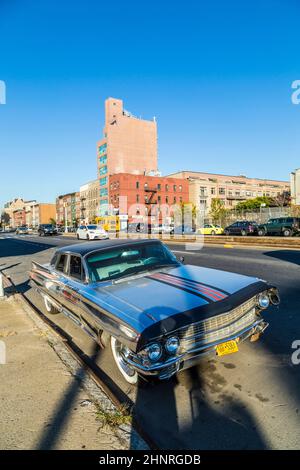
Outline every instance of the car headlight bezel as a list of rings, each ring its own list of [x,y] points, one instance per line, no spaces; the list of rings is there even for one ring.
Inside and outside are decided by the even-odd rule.
[[[180,346],[180,341],[178,337],[176,336],[170,336],[166,341],[164,346],[167,353],[171,355],[175,355],[177,353]]]
[[[268,308],[270,304],[270,300],[269,296],[267,292],[263,292],[259,294],[257,299],[259,308],[264,310],[264,309]]]

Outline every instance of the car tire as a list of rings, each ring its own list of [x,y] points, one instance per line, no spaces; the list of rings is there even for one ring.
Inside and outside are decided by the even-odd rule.
[[[266,235],[266,231],[263,229],[258,229],[258,233],[257,231],[258,236],[265,236]]]
[[[227,230],[225,230],[224,233],[227,237],[228,236],[230,235],[230,232]]]
[[[286,228],[287,229],[283,229],[282,233],[284,237],[290,237],[292,235],[292,231],[290,229]]]
[[[79,240],[79,234],[77,234],[77,240]]]
[[[40,231],[38,235],[39,235],[40,238],[41,236],[41,232]]]
[[[123,377],[126,381],[127,382],[132,385],[136,385],[138,381],[138,375],[136,371],[128,366],[122,357],[121,352],[120,352],[123,347],[122,343],[118,340],[112,336],[111,335],[110,343],[112,354],[117,367],[119,371]]]
[[[216,234],[216,233],[213,229],[211,232],[211,236],[215,236]]]
[[[241,235],[243,236],[247,236],[247,232],[245,230],[241,230]]]
[[[49,301],[47,297],[44,297],[44,301],[45,307],[48,313],[53,314],[58,314],[59,312],[59,310],[53,306],[53,304]]]
[[[86,236],[86,240],[88,240],[89,242],[90,238],[88,233]]]

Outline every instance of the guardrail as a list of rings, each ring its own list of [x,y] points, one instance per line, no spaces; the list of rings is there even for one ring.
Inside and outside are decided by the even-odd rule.
[[[204,235],[204,244],[224,245],[241,246],[257,246],[285,248],[291,248],[300,249],[300,237],[284,237],[276,236],[278,237],[266,236],[262,237],[254,236],[232,236],[216,235],[214,236]],[[201,238],[196,236],[190,236],[180,237],[172,236],[151,235],[151,238],[161,239],[164,241],[172,243],[193,243],[201,240]],[[76,233],[64,233],[61,235],[68,237],[76,237]],[[144,234],[140,234],[141,239]]]

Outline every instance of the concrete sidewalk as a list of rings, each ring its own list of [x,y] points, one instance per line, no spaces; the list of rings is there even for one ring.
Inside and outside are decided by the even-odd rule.
[[[23,303],[15,296],[11,296],[4,300],[0,300],[0,341],[4,342],[6,349],[6,364],[0,365],[0,420],[1,424],[0,443],[0,449],[101,449],[105,450],[122,449],[128,449],[130,445],[130,440],[121,438],[115,428],[109,426],[99,420],[99,410],[87,393],[82,387],[78,378],[72,374],[58,356],[51,345],[47,333],[38,328],[25,311]]]

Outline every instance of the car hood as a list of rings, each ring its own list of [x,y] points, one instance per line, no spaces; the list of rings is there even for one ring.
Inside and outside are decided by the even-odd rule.
[[[230,310],[268,287],[266,283],[257,278],[246,276],[224,271],[194,266],[184,265],[177,267],[158,270],[100,286],[96,284],[89,287],[89,297],[98,305],[116,315],[140,333],[154,325],[162,331],[170,331],[184,323],[188,324]]]

